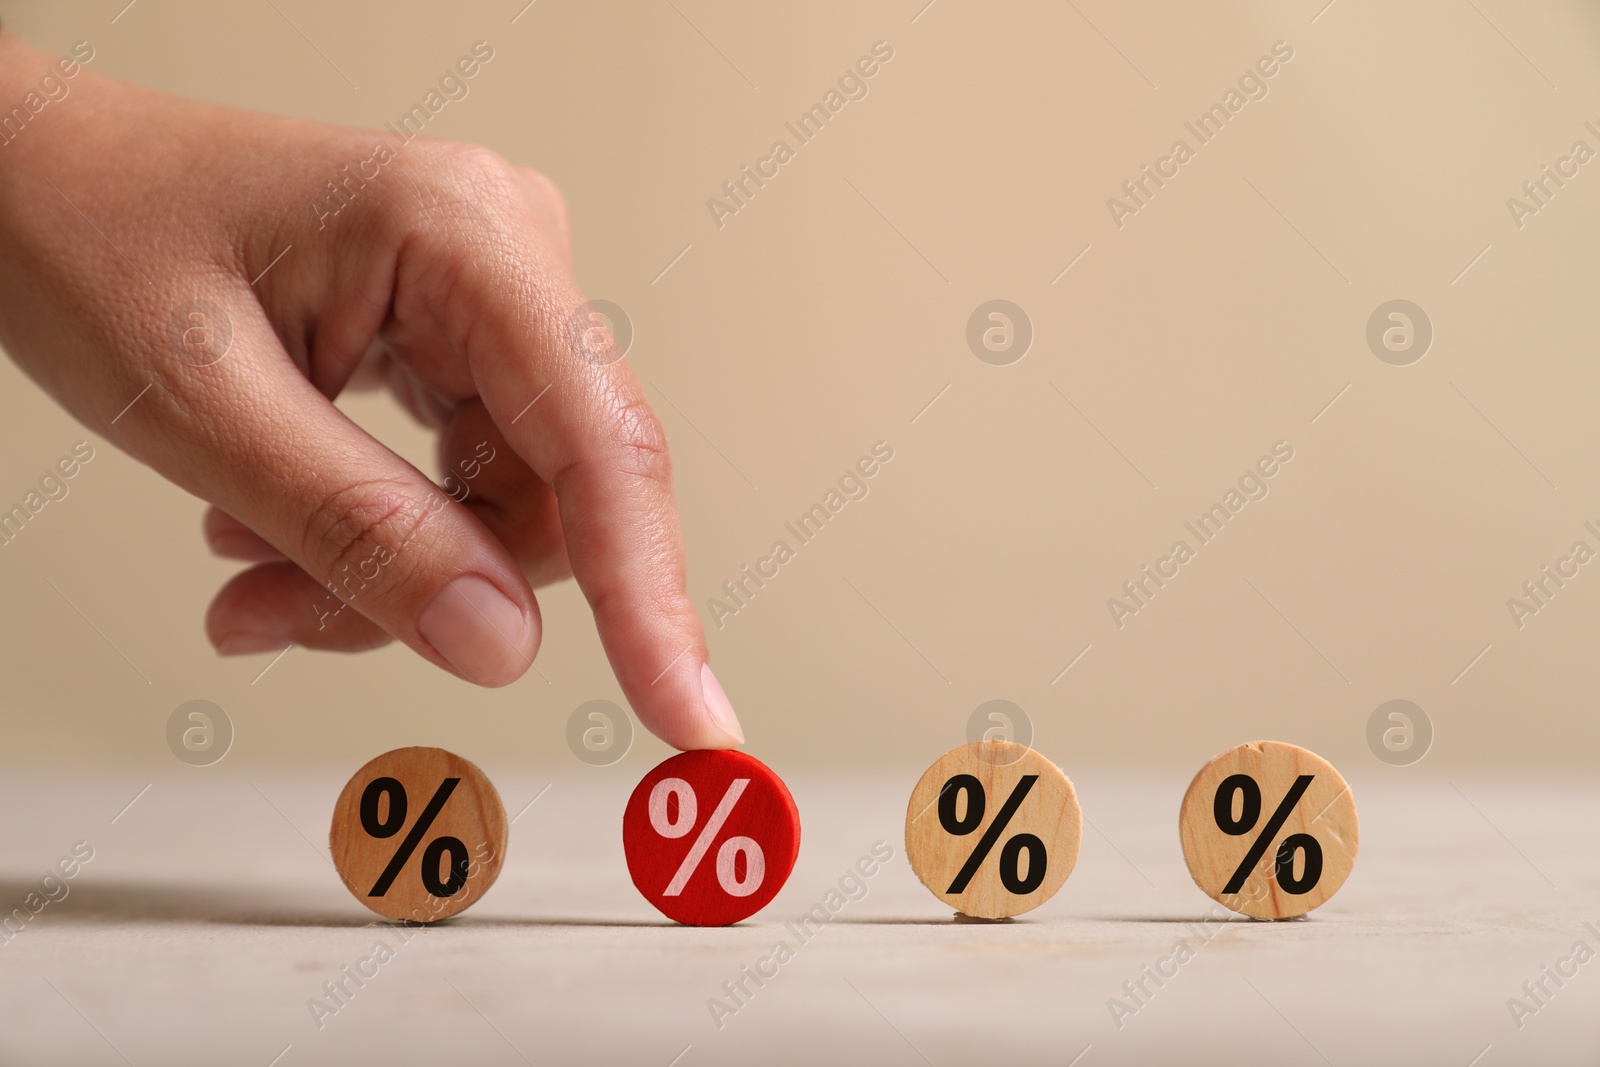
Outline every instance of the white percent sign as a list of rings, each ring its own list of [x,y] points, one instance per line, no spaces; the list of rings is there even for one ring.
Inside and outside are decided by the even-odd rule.
[[[697,798],[693,787],[683,779],[674,777],[661,780],[652,789],[649,800],[649,817],[652,828],[665,839],[683,838],[694,829],[698,813]],[[725,839],[718,850],[716,861],[717,880],[724,892],[733,897],[749,896],[760,888],[765,874],[765,855],[757,842],[746,836],[735,836]],[[747,777],[733,780],[662,894],[668,897],[679,896],[725,823],[750,781]],[[745,858],[745,872],[742,880],[736,872],[736,859],[742,853]],[[677,798],[676,818],[669,811],[669,798]]]

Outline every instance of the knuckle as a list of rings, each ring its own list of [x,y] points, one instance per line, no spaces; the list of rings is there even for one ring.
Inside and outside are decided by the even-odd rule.
[[[665,430],[659,418],[641,396],[621,402],[611,423],[610,442],[618,456],[619,468],[625,473],[666,488],[671,486],[672,462]]]
[[[499,154],[483,146],[464,142],[445,142],[430,146],[424,158],[436,181],[458,194],[468,194],[476,200],[485,199],[492,204],[510,201],[515,197],[518,181],[515,168]]]
[[[306,519],[301,555],[316,568],[315,575],[347,600],[368,588],[421,532],[431,514],[414,499],[406,486],[389,479],[367,479],[342,485],[323,496]]]
[[[532,168],[521,167],[518,171],[530,194],[538,198],[553,212],[559,217],[565,219],[569,213],[565,197],[557,185],[545,174]]]
[[[570,261],[572,240],[571,219],[565,198],[554,182],[541,172],[528,168],[517,168],[527,202],[536,217],[545,236],[553,243],[555,251],[561,258]]]
[[[439,229],[450,232],[465,224],[483,228],[486,216],[495,230],[495,217],[507,217],[516,210],[519,182],[516,169],[496,152],[482,146],[463,142],[418,142],[402,154],[408,191],[393,204],[402,232],[412,232]]]
[[[704,642],[698,614],[686,591],[686,571],[681,555],[666,545],[657,545],[639,560],[647,579],[630,585],[613,584],[602,587],[591,596],[591,608],[597,618],[610,625],[626,625],[641,611],[673,632],[682,635],[703,652]]]

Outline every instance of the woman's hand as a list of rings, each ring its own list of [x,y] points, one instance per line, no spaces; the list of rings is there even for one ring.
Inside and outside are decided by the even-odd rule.
[[[204,531],[216,553],[255,564],[221,589],[205,620],[210,639],[224,655],[302,646],[351,652],[399,639],[433,663],[482,686],[508,685],[533,663],[542,629],[532,586],[575,576],[588,599],[615,674],[643,724],[678,748],[720,748],[743,742],[736,716],[709,668],[703,630],[687,593],[666,440],[637,380],[589,320],[573,277],[565,206],[548,180],[480,148],[275,118],[177,99],[105,79],[75,63],[71,78],[49,57],[0,32],[0,109],[23,108],[0,140],[0,342],[27,372],[85,424],[185,489],[213,503]],[[330,402],[361,371],[381,373],[413,412],[439,429],[444,490],[350,421]],[[34,113],[38,84],[48,72],[67,90]]]

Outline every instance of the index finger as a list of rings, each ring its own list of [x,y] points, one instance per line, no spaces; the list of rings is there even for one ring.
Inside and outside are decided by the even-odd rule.
[[[445,316],[446,329],[459,340],[483,402],[513,449],[555,490],[572,570],[590,605],[613,671],[642,723],[663,740],[682,749],[727,748],[744,742],[733,708],[709,666],[703,627],[687,593],[685,553],[672,490],[670,452],[661,426],[630,368],[605,347],[605,334],[583,334],[581,317],[587,308],[554,238],[540,230],[534,212],[518,205],[521,184],[489,163],[490,175],[475,175],[479,204],[485,180],[502,186],[489,200],[504,231],[488,255],[477,233],[473,256],[458,257]],[[580,316],[580,330],[568,326],[575,310]]]

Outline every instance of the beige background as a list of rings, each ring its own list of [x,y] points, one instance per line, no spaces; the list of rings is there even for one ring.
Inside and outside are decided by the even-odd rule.
[[[872,486],[710,642],[755,754],[778,766],[926,762],[958,742],[976,704],[1005,696],[1033,714],[1039,747],[1066,767],[1196,767],[1221,748],[1263,735],[1306,744],[1355,777],[1589,768],[1595,743],[1600,564],[1589,567],[1519,631],[1505,601],[1599,521],[1595,261],[1600,232],[1600,163],[1591,164],[1519,232],[1504,201],[1600,122],[1600,14],[1575,0],[1530,8],[1503,0],[1199,5],[892,3],[775,6],[692,1],[589,4],[512,0],[442,5],[154,0],[81,3],[5,0],[7,27],[50,50],[89,38],[97,70],[186,95],[341,123],[378,126],[409,108],[476,39],[497,57],[428,132],[482,143],[553,176],[571,202],[582,283],[628,310],[637,333],[630,355],[672,434],[695,599],[704,604],[880,438],[896,452]],[[619,696],[573,585],[543,592],[546,637],[537,672],[502,692],[472,689],[397,648],[352,658],[304,652],[220,661],[201,634],[204,605],[232,568],[204,554],[197,502],[95,438],[98,457],[0,558],[7,764],[171,765],[163,724],[179,702],[206,697],[230,711],[239,736],[223,770],[278,763],[351,767],[397,744],[439,743],[471,758],[568,764],[563,724],[581,701]],[[1228,530],[1120,631],[1104,604],[1280,438],[1296,456]],[[879,39],[896,53],[856,101],[719,232],[705,203]],[[1296,54],[1236,120],[1120,231],[1104,203],[1280,39]],[[84,433],[8,364],[0,368],[0,499],[8,508]],[[1433,753],[1409,771],[1387,769],[1365,749],[1366,717],[1393,696],[1418,701],[1438,730]],[[1400,296],[1426,308],[1437,334],[1426,359],[1403,369],[1376,360],[1363,338],[1373,308]],[[1022,305],[1037,332],[1030,353],[1008,368],[980,363],[963,338],[971,310],[997,296]],[[348,410],[428,470],[429,442],[386,402],[362,397]],[[634,779],[664,747],[644,738],[617,772]]]

